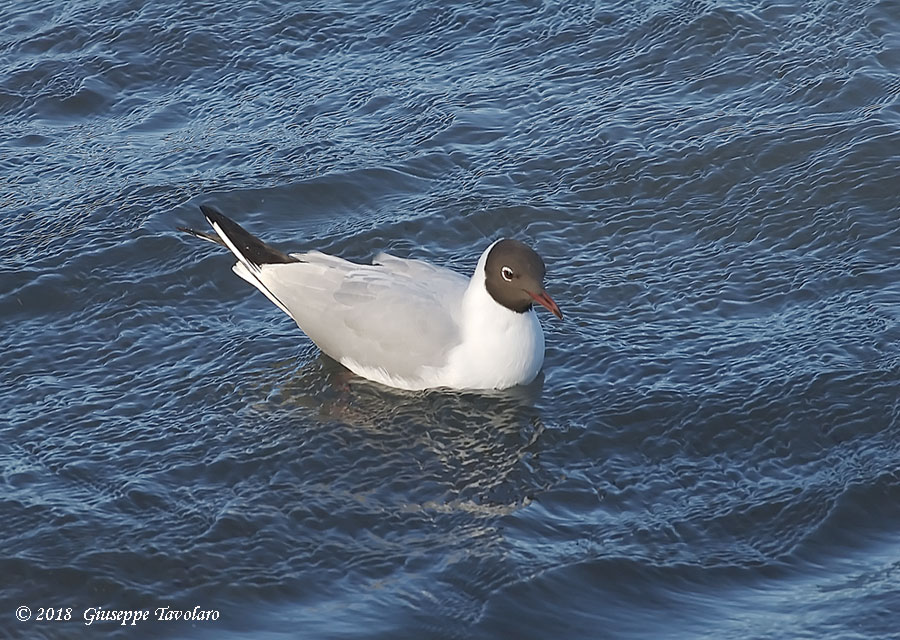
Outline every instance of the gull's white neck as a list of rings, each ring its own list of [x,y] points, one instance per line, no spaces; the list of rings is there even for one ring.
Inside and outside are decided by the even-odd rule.
[[[544,353],[544,338],[540,323],[533,309],[523,313],[516,312],[505,307],[493,299],[485,285],[485,262],[494,242],[481,256],[462,300],[461,323],[462,342],[451,352],[446,372],[448,379],[447,384],[465,386],[471,388],[504,388],[530,382],[536,377],[543,363]]]

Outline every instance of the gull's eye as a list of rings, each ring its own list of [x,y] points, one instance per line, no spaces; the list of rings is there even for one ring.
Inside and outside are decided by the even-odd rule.
[[[501,275],[503,279],[509,282],[513,280],[514,274],[512,269],[506,266],[501,268]]]

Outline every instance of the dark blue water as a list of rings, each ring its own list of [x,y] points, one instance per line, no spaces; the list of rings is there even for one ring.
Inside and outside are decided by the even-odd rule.
[[[900,8],[896,1],[497,3],[70,2],[50,4],[11,0],[0,7],[0,372],[0,632],[6,637],[503,638],[895,638],[900,636]],[[548,288],[568,318],[562,323],[543,313],[548,346],[543,378],[530,387],[501,393],[395,392],[361,380],[324,358],[280,311],[231,273],[227,254],[174,231],[177,225],[201,226],[198,202],[214,204],[265,239],[288,250],[321,249],[364,261],[383,249],[469,271],[488,242],[509,235],[533,243],[548,263]],[[84,616],[126,609],[148,611],[150,619],[130,628]],[[217,620],[156,621],[159,609],[216,611]]]

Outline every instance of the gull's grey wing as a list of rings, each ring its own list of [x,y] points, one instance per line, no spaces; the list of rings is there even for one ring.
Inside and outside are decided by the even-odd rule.
[[[419,378],[425,369],[443,366],[450,350],[461,341],[458,323],[460,303],[469,279],[454,272],[414,260],[406,260],[383,254],[377,256],[375,265],[360,265],[318,252],[292,255],[298,262],[262,265],[259,277],[303,330],[326,354],[345,364],[349,362],[363,368],[380,369],[392,375],[410,379]]]
[[[235,273],[258,289],[276,305],[292,317],[322,351],[354,370],[381,374],[368,377],[404,382],[398,385],[415,388],[431,368],[438,368],[446,363],[448,354],[461,340],[459,325],[461,301],[469,280],[458,274],[415,260],[405,260],[385,254],[378,255],[373,265],[360,265],[318,252],[288,255],[267,244],[212,207],[200,205],[216,236],[184,228],[186,233],[226,246],[238,260],[233,267]]]

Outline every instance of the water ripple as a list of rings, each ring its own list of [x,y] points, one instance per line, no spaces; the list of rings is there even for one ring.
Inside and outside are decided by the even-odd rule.
[[[898,95],[895,6],[885,2],[741,3],[706,1],[480,4],[137,4],[114,0],[43,8],[13,1],[0,32],[1,305],[4,311],[1,407],[7,419],[0,451],[5,557],[2,605],[150,606],[195,603],[223,610],[221,623],[189,632],[222,635],[432,637],[596,637],[733,637],[892,637],[896,608],[900,342],[896,207]],[[548,322],[545,374],[532,387],[494,394],[393,392],[361,381],[318,353],[292,323],[231,273],[227,255],[174,233],[175,225],[200,225],[199,202],[215,203],[275,245],[291,250],[318,248],[365,261],[383,249],[469,271],[485,244],[505,234],[532,242],[548,264],[548,288],[566,313],[565,323]],[[135,633],[181,637],[187,628],[154,626]],[[19,627],[51,638],[72,627]]]

